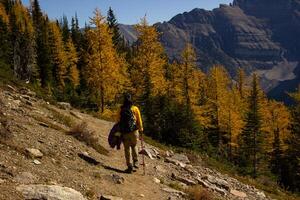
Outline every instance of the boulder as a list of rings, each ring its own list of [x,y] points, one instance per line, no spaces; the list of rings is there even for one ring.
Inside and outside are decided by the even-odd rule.
[[[165,162],[174,164],[175,165],[182,167],[180,168],[185,168],[186,166],[186,164],[179,161],[175,159],[168,157],[166,159],[165,157]]]
[[[190,161],[186,155],[182,154],[174,154],[172,157],[172,158],[181,162],[185,164],[189,164],[190,162]]]
[[[58,102],[57,105],[62,109],[66,110],[70,110],[72,108],[70,104],[71,103],[63,102]]]
[[[100,200],[122,200],[124,199],[119,197],[108,195],[101,195]]]
[[[26,148],[25,150],[27,155],[31,158],[41,158],[43,157],[43,153],[38,149],[32,148]]]
[[[81,193],[73,189],[66,187],[59,186],[53,185],[21,185],[16,188],[16,190],[22,193],[25,199],[30,200],[35,200],[39,199],[48,200],[86,200]]]
[[[197,183],[195,181],[188,178],[176,175],[173,173],[172,174],[172,178],[187,185],[196,185]]]
[[[156,153],[154,152],[156,151],[152,151],[154,150],[149,148],[145,148],[143,149],[138,153],[144,155],[145,155],[151,159],[153,159],[157,157]]]
[[[205,176],[202,178],[205,179],[209,181],[211,183],[219,187],[223,188],[227,190],[229,190],[229,186],[228,182],[222,179],[209,175]]]

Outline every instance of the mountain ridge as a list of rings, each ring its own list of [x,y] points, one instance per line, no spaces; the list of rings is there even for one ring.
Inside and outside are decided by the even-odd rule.
[[[300,40],[298,36],[300,33],[300,1],[296,0],[278,0],[277,2],[266,0],[259,1],[255,0],[235,0],[231,5],[223,5],[210,11],[198,8],[177,15],[167,22],[157,23],[154,25],[161,34],[161,41],[170,59],[178,59],[183,48],[188,42],[193,44],[198,56],[198,64],[199,68],[206,72],[215,64],[223,64],[234,79],[238,68],[243,68],[248,75],[254,72],[260,75],[262,86],[265,91],[277,95],[271,95],[271,97],[279,100],[287,101],[287,93],[295,90],[300,82],[299,66],[300,54]]]

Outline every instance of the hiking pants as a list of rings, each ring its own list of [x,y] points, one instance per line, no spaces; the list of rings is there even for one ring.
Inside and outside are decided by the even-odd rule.
[[[132,167],[131,160],[131,156],[130,154],[132,154],[132,159],[134,164],[137,164],[138,160],[138,151],[137,146],[139,135],[139,133],[137,129],[136,131],[129,133],[124,134],[123,137],[123,141],[125,153],[126,163],[128,167]],[[131,150],[131,153],[130,152]]]

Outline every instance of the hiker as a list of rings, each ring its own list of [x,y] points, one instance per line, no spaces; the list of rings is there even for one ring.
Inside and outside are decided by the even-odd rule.
[[[126,163],[128,168],[124,171],[127,173],[132,173],[133,169],[134,168],[138,169],[138,152],[137,145],[139,136],[143,131],[143,127],[142,120],[139,108],[133,105],[131,95],[125,93],[124,97],[124,101],[122,106],[121,107],[119,122],[119,127],[120,131],[122,134],[123,142],[125,153]],[[132,165],[131,161],[131,157],[132,157],[133,163]]]

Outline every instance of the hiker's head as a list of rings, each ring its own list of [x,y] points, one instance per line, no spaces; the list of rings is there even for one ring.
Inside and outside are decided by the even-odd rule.
[[[123,105],[125,106],[129,106],[133,105],[132,98],[130,94],[126,93],[125,95],[124,93],[124,98]]]

